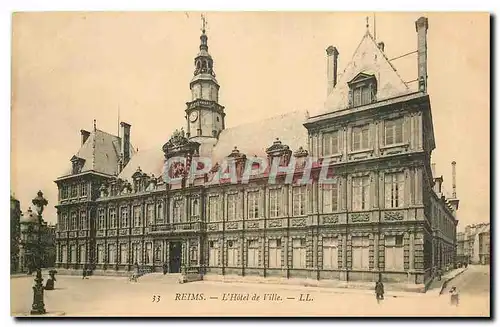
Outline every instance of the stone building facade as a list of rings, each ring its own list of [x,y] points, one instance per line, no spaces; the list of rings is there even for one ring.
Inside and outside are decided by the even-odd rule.
[[[458,200],[444,198],[436,185],[441,180],[433,175],[430,159],[435,146],[430,101],[427,91],[427,19],[423,17],[416,21],[418,53],[418,78],[414,89],[402,79],[384,53],[384,44],[379,42],[367,31],[343,73],[337,74],[339,51],[333,46],[327,47],[328,91],[324,113],[312,116],[305,112],[293,112],[256,123],[229,128],[225,127],[225,108],[219,104],[219,90],[205,32],[201,36],[200,50],[195,59],[194,76],[190,83],[192,96],[185,109],[187,132],[177,130],[163,146],[135,153],[130,143],[130,124],[122,123],[121,136],[114,136],[94,128],[92,132],[82,131],[82,144],[64,175],[55,181],[59,189],[57,247],[57,266],[78,269],[89,263],[97,270],[126,271],[136,262],[158,272],[167,263],[169,272],[176,273],[184,266],[204,274],[225,274],[296,277],[320,279],[401,281],[422,284],[430,280],[434,268],[454,261]],[[269,183],[269,170],[251,178],[247,184],[227,182],[214,177],[225,159],[234,163],[240,179],[245,166],[253,157],[261,157],[284,168],[292,162],[298,163],[290,184],[279,174],[275,183]],[[193,160],[209,157],[214,164],[210,172],[192,179],[185,176]],[[174,157],[186,158],[186,163],[163,171],[164,163]],[[298,181],[307,169],[308,160],[313,159],[310,182],[302,184]],[[320,178],[322,167],[329,167],[333,182],[325,185]],[[178,183],[166,183],[166,175],[178,177]]]

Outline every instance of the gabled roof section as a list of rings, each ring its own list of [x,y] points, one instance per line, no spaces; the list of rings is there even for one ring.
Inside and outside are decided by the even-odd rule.
[[[370,75],[374,75],[377,81],[377,101],[407,94],[412,92],[408,86],[402,79],[383,51],[379,48],[373,36],[367,31],[355,51],[350,62],[347,65],[342,74],[339,75],[337,84],[327,98],[325,105],[324,112],[330,112],[348,108],[349,100],[349,83],[353,82],[359,78],[366,77]]]
[[[97,129],[95,129],[90,135],[78,151],[71,159],[62,175],[63,176],[71,175],[73,171],[72,166],[72,162],[75,160],[83,160],[83,166],[80,171],[82,173],[88,171],[93,171],[109,175],[118,175],[119,171],[120,147],[120,138],[116,136]],[[132,157],[135,153],[134,148],[130,144],[130,156]]]

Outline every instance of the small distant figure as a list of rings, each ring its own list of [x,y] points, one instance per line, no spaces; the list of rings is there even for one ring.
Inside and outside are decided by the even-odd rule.
[[[379,303],[381,302],[379,301],[384,299],[384,286],[381,280],[380,280],[376,282],[375,288],[376,298],[378,303]]]
[[[54,290],[55,286],[55,282],[56,280],[55,275],[57,272],[57,271],[53,269],[49,271],[49,276],[50,276],[46,283],[45,287],[43,288],[46,290]]]
[[[439,267],[437,270],[437,273],[438,281],[441,281],[442,277],[442,271]]]
[[[165,276],[168,271],[168,266],[166,262],[163,264],[163,273]]]
[[[85,265],[82,271],[82,279],[89,279],[90,274],[90,270],[88,266],[89,265]]]
[[[450,289],[449,294],[450,292],[450,304],[456,306],[458,306],[459,302],[459,294],[458,289],[454,286]]]

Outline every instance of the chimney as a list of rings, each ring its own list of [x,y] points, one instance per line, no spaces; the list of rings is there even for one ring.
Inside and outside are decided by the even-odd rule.
[[[86,141],[90,135],[90,132],[89,132],[85,130],[81,130],[80,133],[81,131],[81,145],[83,145]]]
[[[121,156],[123,161],[122,163],[122,167],[126,166],[130,159],[130,129],[131,125],[127,123],[123,122],[120,123],[121,129]]]
[[[418,45],[417,49],[418,55],[418,79],[419,91],[427,92],[427,41],[428,19],[425,17],[420,17],[415,23],[416,30],[418,37]]]
[[[327,92],[327,96],[330,94],[337,83],[337,75],[338,57],[339,53],[336,47],[330,46],[326,49],[327,55],[327,75],[328,83]]]
[[[452,198],[454,199],[458,198],[456,196],[456,162],[454,161],[450,164],[452,164]]]
[[[384,42],[380,42],[377,44],[379,49],[380,49],[383,53],[385,49],[385,45]]]

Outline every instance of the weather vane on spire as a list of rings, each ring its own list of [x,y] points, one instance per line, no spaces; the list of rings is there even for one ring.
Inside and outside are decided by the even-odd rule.
[[[202,26],[202,32],[205,33],[206,27],[206,18],[204,14],[201,14]]]
[[[366,20],[366,27],[368,31],[369,29],[369,18],[367,15]]]

